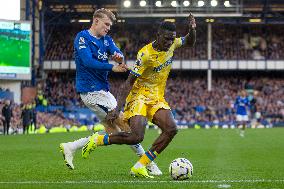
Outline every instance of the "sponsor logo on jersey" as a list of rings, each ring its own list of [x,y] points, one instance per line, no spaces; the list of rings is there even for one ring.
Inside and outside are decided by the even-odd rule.
[[[172,64],[173,59],[171,58],[164,63],[156,67],[154,67],[153,71],[155,72],[159,72],[164,68],[171,64]]]
[[[102,53],[100,52],[100,48],[98,51],[98,59],[101,60],[107,60],[108,58],[108,54],[106,52]]]

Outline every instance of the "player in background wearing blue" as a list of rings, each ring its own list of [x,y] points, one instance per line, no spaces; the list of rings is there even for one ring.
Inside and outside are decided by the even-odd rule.
[[[236,110],[236,120],[239,127],[239,125],[241,126],[240,135],[241,137],[245,137],[244,136],[245,129],[249,119],[248,118],[248,110],[250,107],[250,102],[249,98],[248,98],[245,90],[242,90],[240,96],[237,97],[235,102],[234,106]]]
[[[117,121],[111,124],[105,120],[106,115],[117,107],[117,101],[109,91],[108,73],[111,71],[116,72],[127,72],[127,67],[124,62],[124,58],[122,53],[109,35],[107,35],[113,23],[116,19],[114,14],[110,11],[102,8],[94,12],[92,27],[88,30],[84,30],[78,33],[74,41],[74,45],[76,69],[76,89],[85,105],[92,110],[93,110],[97,117],[105,127],[107,132],[109,133],[120,130],[120,128],[127,129],[127,125],[122,125],[118,117]],[[74,154],[76,150],[81,149],[89,140],[89,136],[75,141],[66,143],[61,143],[60,148],[66,164],[70,169],[74,169],[73,160]],[[146,153],[140,143],[130,146],[139,157]],[[154,175],[158,175],[162,174],[158,167],[154,163],[148,166],[148,170]],[[110,56],[119,65],[113,65],[108,62]]]

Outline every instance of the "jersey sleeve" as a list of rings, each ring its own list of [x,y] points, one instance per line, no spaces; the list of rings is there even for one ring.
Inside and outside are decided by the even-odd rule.
[[[239,97],[237,97],[234,103],[234,109],[238,109],[237,108],[239,104]]]
[[[137,60],[136,60],[134,65],[132,69],[131,68],[130,73],[138,77],[143,73],[146,68],[147,64],[146,64],[148,60],[147,55],[147,53],[145,49],[141,49],[138,53],[137,56]]]
[[[109,48],[108,48],[111,55],[113,55],[115,52],[121,54],[123,57],[123,54],[119,48],[117,46],[111,37],[108,37],[107,41],[108,41]]]
[[[111,71],[113,66],[114,65],[110,64],[103,63],[93,58],[92,57],[92,53],[89,45],[87,40],[83,35],[79,33],[76,37],[74,41],[74,45],[75,51],[77,55],[83,61],[81,61],[84,66],[95,69],[100,70]]]
[[[185,41],[185,37],[181,37],[179,38],[175,38],[174,45],[174,49],[176,49],[184,45]]]

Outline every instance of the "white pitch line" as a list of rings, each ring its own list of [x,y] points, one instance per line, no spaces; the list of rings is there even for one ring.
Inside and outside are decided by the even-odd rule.
[[[173,184],[178,183],[182,184],[187,183],[271,183],[284,182],[284,180],[274,180],[259,179],[255,180],[190,180],[178,181],[158,180],[124,180],[126,181],[120,180],[100,180],[102,181],[97,180],[93,180],[87,181],[89,180],[83,181],[0,181],[0,184],[89,184],[87,183],[94,184],[118,184],[137,183],[169,183]]]

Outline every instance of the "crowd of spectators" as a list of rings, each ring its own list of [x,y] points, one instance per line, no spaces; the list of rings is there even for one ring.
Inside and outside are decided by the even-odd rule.
[[[261,77],[257,74],[249,75],[236,73],[216,74],[212,81],[212,90],[208,92],[206,73],[173,72],[168,79],[165,95],[168,102],[171,107],[177,122],[186,124],[198,122],[213,123],[230,123],[235,121],[235,111],[233,105],[236,98],[240,91],[248,84],[258,91],[256,107],[258,115],[258,120],[272,124],[284,122],[284,78],[279,74],[273,75],[260,73]],[[48,74],[46,81],[41,85],[44,95],[47,99],[48,105],[55,106],[64,106],[63,111],[73,111],[80,107],[85,107],[75,90],[74,80],[75,73],[52,72]],[[80,124],[77,120],[65,118],[62,111],[54,112],[37,112],[37,125],[40,126],[42,124],[49,128],[56,126],[62,126],[67,127]],[[11,128],[16,130],[22,127],[22,115],[23,105],[12,103],[13,115],[11,121]],[[126,80],[121,76],[114,76],[110,78],[111,92],[116,98],[118,93],[119,87]],[[0,128],[3,124],[3,119],[0,114]],[[4,105],[4,101],[0,101],[0,111]]]
[[[225,60],[270,59],[275,60],[284,59],[284,37],[282,34],[283,26],[279,25],[229,25],[213,24],[212,31],[212,59]],[[132,24],[120,23],[114,25],[110,33],[116,43],[122,50],[127,60],[134,60],[138,51],[142,47],[155,39],[155,35],[157,28],[157,24]],[[84,29],[88,29],[89,25],[74,25],[67,27],[61,27],[57,26],[53,27],[48,27],[46,33],[46,40],[45,60],[73,60],[73,43],[76,33]],[[187,47],[177,51],[175,54],[175,59],[206,60],[207,58],[207,26],[202,24],[197,26],[197,38],[195,48],[189,48]],[[184,36],[187,32],[187,27],[183,24],[177,23],[177,36]]]
[[[234,101],[240,90],[244,88],[245,84],[249,83],[258,89],[257,102],[257,110],[260,120],[269,118],[269,122],[284,122],[284,78],[267,74],[260,77],[251,77],[235,75],[219,76],[213,77],[211,91],[207,91],[207,78],[199,75],[190,77],[186,74],[180,72],[175,76],[170,77],[167,83],[166,98],[171,106],[176,119],[180,122],[187,123],[199,121],[204,122],[229,122],[235,119],[233,105]],[[278,25],[244,25],[212,24],[212,59],[221,60],[238,59],[238,60],[259,59],[284,60],[284,37],[282,33],[284,26]],[[71,111],[77,107],[85,107],[75,89],[75,76],[74,72],[70,73],[54,72],[48,74],[47,78],[40,85],[44,95],[47,99],[49,105],[63,106],[65,111]],[[132,60],[136,58],[137,51],[146,44],[154,40],[157,28],[157,24],[133,24],[119,23],[113,26],[110,34],[121,49],[128,60]],[[65,27],[57,26],[46,28],[45,37],[46,46],[45,51],[45,60],[73,60],[73,41],[77,32],[90,27],[86,25],[74,25]],[[197,40],[194,48],[185,48],[176,51],[175,58],[179,59],[202,60],[207,59],[207,26],[200,24],[197,29]],[[49,128],[53,126],[78,124],[75,120],[65,119],[61,111],[53,113],[37,113],[37,119],[38,125],[42,124]],[[12,103],[13,115],[10,126],[14,129],[21,127],[22,122],[21,119],[22,105]],[[122,77],[116,77],[111,79],[111,91],[116,97],[119,87],[124,80]],[[187,32],[187,28],[184,23],[177,23],[177,36],[184,36]],[[3,118],[0,114],[0,128],[3,124]],[[0,111],[4,103],[0,100]],[[0,92],[8,90],[0,88]]]
[[[69,128],[74,125],[78,126],[81,124],[76,120],[72,119],[68,119],[63,116],[63,112],[57,111],[59,112],[53,113],[39,112],[38,115],[38,123],[39,125],[43,125],[48,129],[49,129],[55,126],[61,126],[67,128]]]
[[[79,100],[80,98],[79,94],[76,93],[74,81],[74,73],[73,75],[69,75],[62,72],[60,73],[53,72],[55,73],[50,73],[47,78],[42,84],[41,86],[44,91],[44,96],[48,98],[48,104],[53,105],[60,105],[70,109],[74,106],[80,106],[81,101]]]
[[[228,77],[215,77],[212,81],[212,91],[207,91],[207,79],[203,77],[192,78],[184,76],[170,79],[167,86],[166,97],[174,111],[177,120],[185,123],[198,121],[211,123],[214,122],[224,122],[229,123],[235,121],[235,114],[234,103],[236,98],[241,90],[244,89],[246,84],[249,83],[258,90],[258,95],[254,97],[257,99],[256,107],[257,105],[257,112],[260,117],[258,117],[259,121],[266,121],[268,117],[271,123],[284,121],[284,91],[283,78],[251,77],[253,78],[239,77],[236,75]],[[250,116],[254,118],[254,115]]]
[[[199,75],[195,76],[188,76],[188,72],[178,72],[177,76],[172,76],[168,79],[166,91],[166,98],[172,108],[177,120],[184,123],[197,121],[210,122],[217,121],[222,122],[234,121],[235,117],[233,105],[238,94],[248,83],[253,86],[258,90],[257,101],[257,110],[262,117],[263,118],[270,118],[271,122],[275,122],[284,121],[284,84],[284,77],[275,77],[271,75],[259,77],[249,77],[245,75],[241,76],[237,74],[230,74],[226,76],[217,76],[212,79],[212,91],[207,91],[207,79],[205,73],[203,78]],[[46,84],[45,96],[48,97],[48,101],[50,105],[64,105],[68,104],[71,107],[79,106],[84,107],[80,99],[78,94],[76,94],[74,86],[74,74],[69,75],[69,79],[66,74],[53,72],[49,74]],[[112,93],[117,98],[119,87],[124,80],[122,77],[115,76],[110,79]]]
[[[259,60],[263,59],[278,60],[284,60],[284,38],[281,31],[284,27],[280,25],[229,25],[213,25],[212,34],[213,41],[212,46],[212,55],[213,59],[218,59],[225,60],[230,59],[237,60],[235,59],[244,60],[250,59]]]

